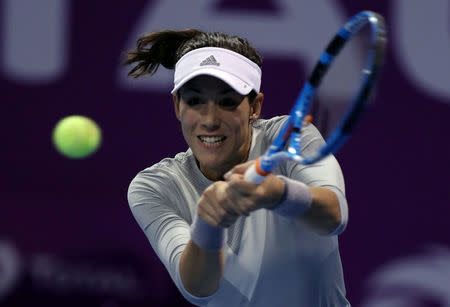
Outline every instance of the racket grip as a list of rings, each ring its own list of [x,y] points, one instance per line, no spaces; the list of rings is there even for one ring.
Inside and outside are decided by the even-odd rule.
[[[263,182],[265,180],[266,176],[263,176],[257,173],[256,168],[256,163],[253,163],[247,170],[244,175],[244,179],[248,182],[253,182],[251,183],[259,184]]]

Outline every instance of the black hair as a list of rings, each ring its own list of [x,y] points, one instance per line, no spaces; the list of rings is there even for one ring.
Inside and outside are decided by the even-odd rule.
[[[187,53],[198,48],[209,47],[217,47],[231,50],[246,57],[262,68],[262,59],[254,47],[244,38],[237,36],[233,36],[219,32],[210,33],[195,29],[186,29],[184,30],[163,30],[150,33],[142,36],[138,39],[136,48],[131,50],[127,51],[127,58],[123,64],[136,64],[127,74],[135,78],[146,74],[153,75],[161,65],[168,69],[174,69],[175,65],[180,58]],[[248,95],[250,104],[252,103],[257,94],[253,89],[252,92]]]
[[[174,69],[176,63],[182,56],[191,51],[199,48],[208,47],[216,47],[228,49],[238,53],[246,57],[261,67],[262,63],[261,57],[250,43],[245,39],[238,36],[232,36],[218,32],[211,33],[205,32],[195,29],[187,29],[185,30],[163,30],[144,35],[138,39],[136,48],[131,50],[127,51],[127,58],[124,64],[137,64],[129,71],[128,75],[136,78],[143,75],[148,74],[153,75],[161,64],[168,69]]]

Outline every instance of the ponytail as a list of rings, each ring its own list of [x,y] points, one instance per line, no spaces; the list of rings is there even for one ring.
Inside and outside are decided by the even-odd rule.
[[[177,62],[183,55],[193,50],[204,47],[216,47],[228,49],[246,57],[255,63],[260,67],[262,66],[262,61],[261,57],[250,43],[245,39],[238,36],[232,36],[219,32],[209,33],[194,29],[187,29],[183,30],[163,30],[151,33],[143,36],[138,39],[136,48],[126,52],[128,58],[123,64],[137,64],[129,71],[128,75],[136,78],[143,75],[148,74],[153,75],[161,64],[168,69],[174,69]]]
[[[157,70],[160,64],[169,69],[174,69],[175,65],[178,60],[177,50],[187,41],[203,32],[195,29],[188,29],[179,31],[171,30],[164,30],[151,33],[143,36],[138,39],[136,48],[128,51],[127,54],[128,57],[124,64],[137,64],[129,71],[128,75],[136,78],[145,74],[153,75]]]

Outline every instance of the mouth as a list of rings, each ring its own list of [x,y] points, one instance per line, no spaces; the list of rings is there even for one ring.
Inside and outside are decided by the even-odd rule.
[[[198,138],[204,146],[208,148],[212,148],[219,147],[226,139],[226,137],[224,136],[213,136],[199,135]]]

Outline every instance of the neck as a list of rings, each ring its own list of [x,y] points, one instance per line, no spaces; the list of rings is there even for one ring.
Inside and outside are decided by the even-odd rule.
[[[208,179],[212,181],[217,181],[224,180],[223,175],[237,165],[243,163],[247,161],[249,152],[249,149],[248,149],[245,156],[242,157],[244,158],[236,159],[238,160],[223,165],[212,168],[208,168],[202,167],[197,159],[196,160],[197,165],[202,174]]]
[[[223,175],[231,168],[215,169],[205,169],[201,167],[197,160],[197,164],[200,170],[204,176],[208,179],[212,181],[217,181],[224,180]]]

